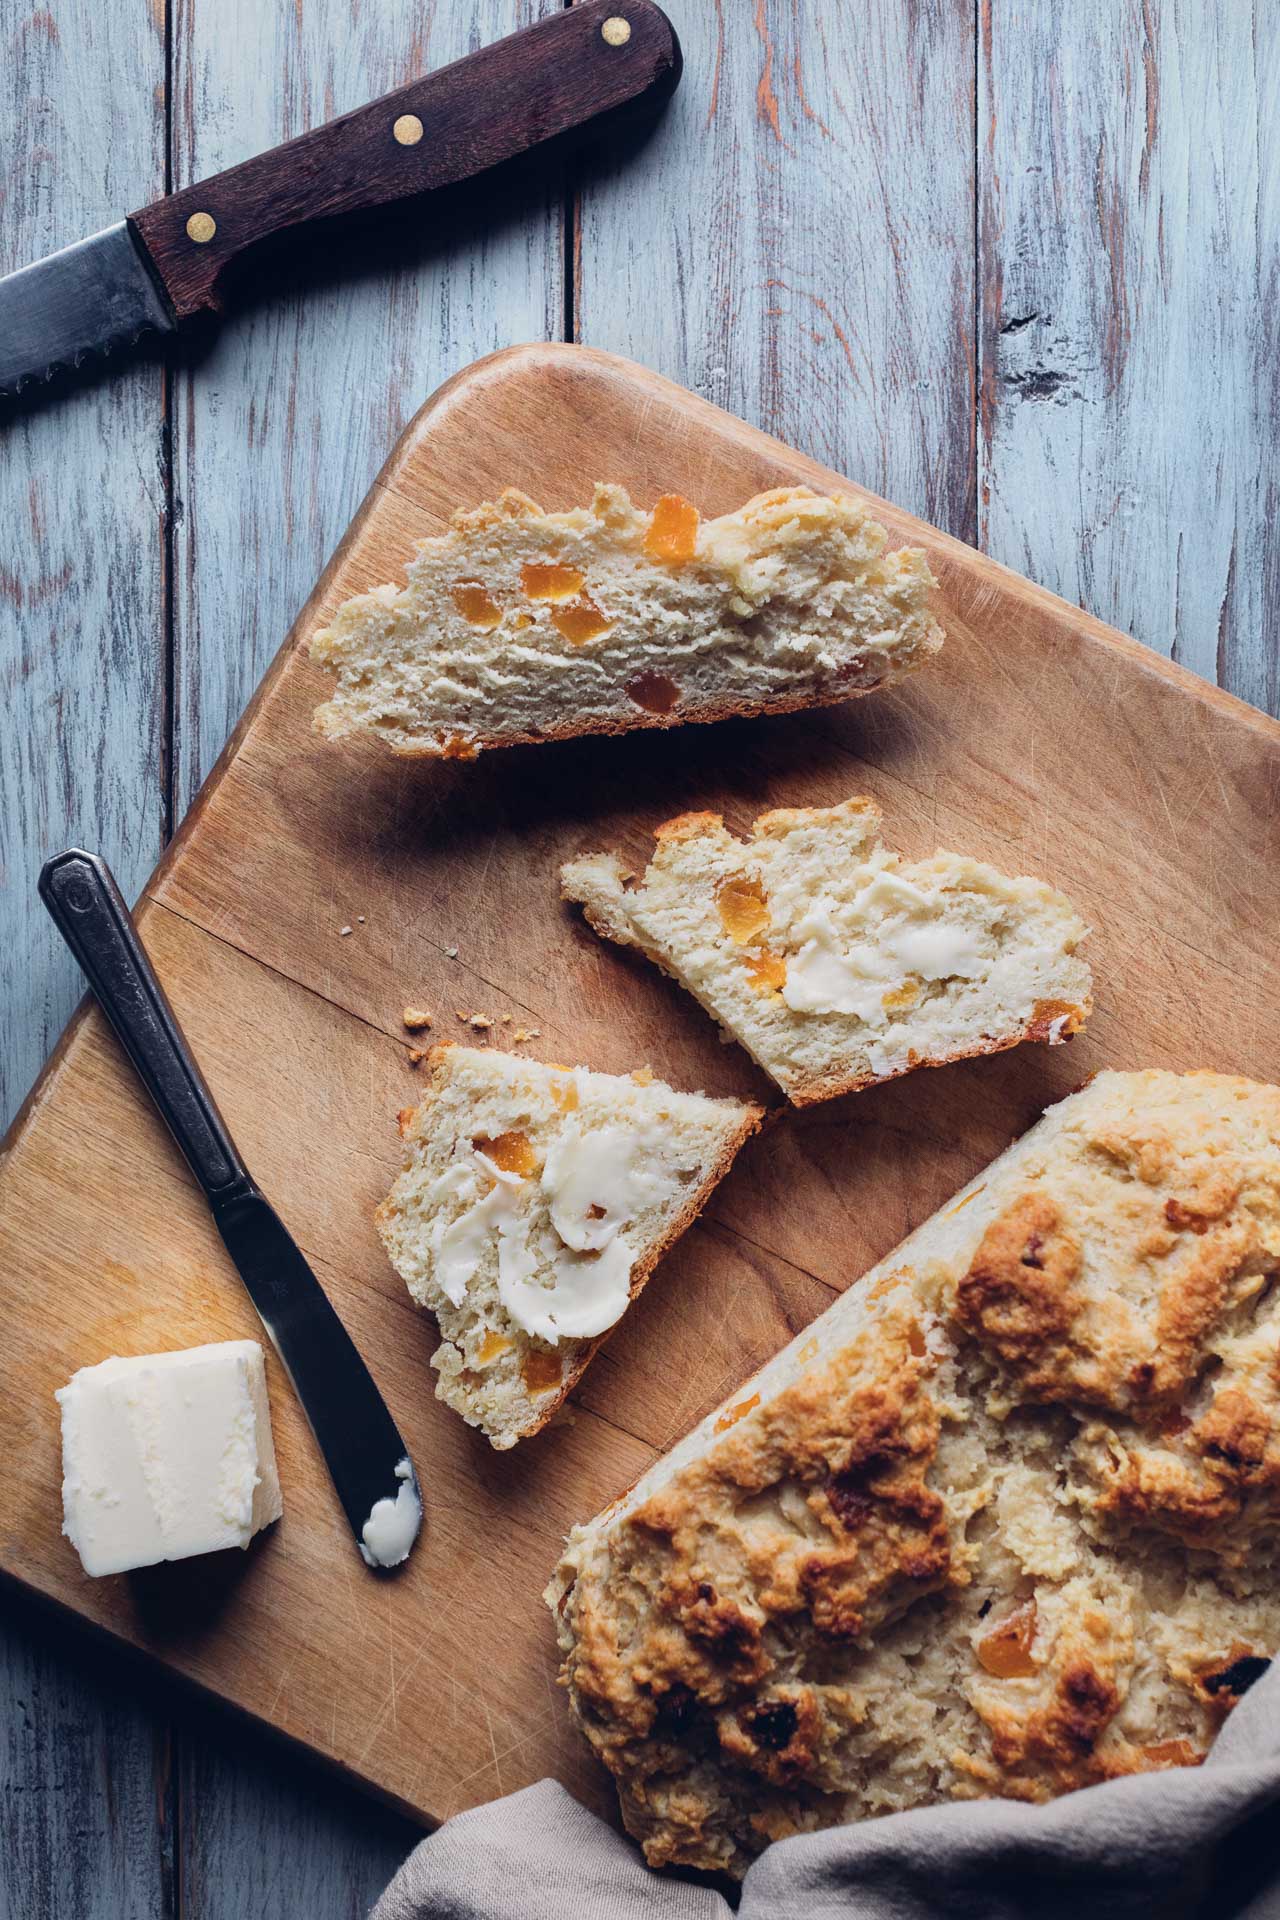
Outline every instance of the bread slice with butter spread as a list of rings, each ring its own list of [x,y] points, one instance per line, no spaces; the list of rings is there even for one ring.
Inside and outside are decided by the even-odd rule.
[[[443,1337],[432,1363],[439,1375],[437,1395],[503,1450],[545,1426],[664,1253],[696,1216],[763,1115],[757,1106],[674,1090],[643,1071],[628,1077],[546,1065],[497,1051],[443,1044],[429,1054],[430,1083],[423,1103],[400,1117],[409,1158],[375,1219],[387,1252],[415,1300],[434,1311]]]
[[[616,855],[599,853],[571,860],[561,870],[563,890],[602,936],[638,948],[677,978],[798,1105],[810,1104],[930,1065],[1001,1050],[1027,1040],[1063,1041],[1082,1026],[1091,1010],[1091,971],[1075,951],[1088,930],[1068,899],[1037,879],[1008,877],[985,863],[947,852],[908,865],[880,842],[880,811],[869,798],[856,797],[832,808],[776,810],[759,817],[746,841],[734,836],[715,813],[686,814],[658,828],[655,856],[634,885]]]
[[[314,716],[317,729],[331,738],[369,732],[399,753],[470,759],[484,748],[802,708],[851,697],[896,680],[938,651],[943,635],[928,606],[933,579],[922,550],[886,551],[886,534],[855,499],[792,488],[761,494],[732,514],[706,520],[680,496],[665,495],[650,513],[635,506],[621,486],[596,484],[592,506],[548,514],[518,491],[456,516],[448,533],[419,542],[403,588],[386,585],[346,602],[310,641],[311,657],[337,676],[336,691]]]
[[[652,1862],[742,1871],[770,1840],[930,1803],[989,1795],[1036,1801],[1123,1775],[1199,1763],[1225,1714],[1280,1649],[1280,1089],[1222,1075],[1108,1071],[1054,1108],[604,1511],[572,1533],[551,1589],[571,1704],[586,1737],[617,1778],[626,1823]]]

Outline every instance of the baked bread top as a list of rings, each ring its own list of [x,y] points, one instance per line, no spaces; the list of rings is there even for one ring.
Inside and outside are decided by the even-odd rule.
[[[691,503],[667,494],[650,513],[634,506],[622,487],[596,484],[591,507],[548,514],[519,491],[455,516],[447,534],[419,542],[403,588],[387,585],[348,601],[310,641],[311,657],[337,675],[335,695],[315,712],[317,730],[333,738],[369,730],[397,752],[469,759],[483,748],[793,709],[850,697],[898,679],[937,652],[943,635],[928,606],[933,579],[921,550],[886,551],[886,532],[851,498],[792,488],[761,494],[734,513],[703,521]]]
[[[401,1116],[407,1163],[375,1217],[386,1251],[415,1299],[435,1312],[443,1337],[432,1362],[439,1376],[437,1395],[503,1450],[545,1426],[664,1253],[692,1221],[763,1116],[759,1107],[675,1090],[643,1071],[629,1077],[551,1066],[494,1050],[443,1044],[431,1050],[424,1100]]]
[[[617,856],[601,852],[571,860],[561,869],[562,889],[603,936],[639,948],[675,976],[799,1106],[828,1098],[925,1066],[1008,1048],[1024,1040],[1063,1041],[1082,1026],[1091,1009],[1091,971],[1075,950],[1088,931],[1068,899],[1039,880],[1008,877],[985,863],[947,852],[908,865],[880,842],[880,809],[864,795],[830,808],[777,810],[758,817],[747,840],[739,839],[712,813],[689,813],[659,827],[654,858],[633,885]]]
[[[769,1839],[940,1799],[993,1794],[1036,1800],[1115,1775],[1198,1761],[1225,1712],[1275,1653],[1280,1620],[1280,1090],[1224,1076],[1107,1072],[1061,1103],[600,1516],[572,1533],[551,1589],[574,1714],[617,1779],[625,1818],[651,1861],[741,1871]]]

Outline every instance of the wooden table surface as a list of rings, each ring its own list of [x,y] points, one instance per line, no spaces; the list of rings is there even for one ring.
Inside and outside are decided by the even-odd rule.
[[[306,287],[271,285],[218,335],[42,398],[0,429],[0,1122],[14,1111],[79,993],[33,890],[43,856],[73,839],[99,845],[134,891],[187,806],[404,421],[439,380],[478,355],[518,339],[575,338],[646,362],[995,556],[1272,713],[1280,713],[1280,563],[1272,530],[1280,488],[1280,1],[1119,0],[668,0],[687,55],[684,84],[658,130],[463,208],[306,268]],[[181,1699],[5,1590],[0,1643],[0,1920],[331,1920],[363,1914],[413,1836],[411,1829],[266,1740]],[[557,0],[451,0],[448,6],[306,0],[0,0],[0,272],[552,10]]]

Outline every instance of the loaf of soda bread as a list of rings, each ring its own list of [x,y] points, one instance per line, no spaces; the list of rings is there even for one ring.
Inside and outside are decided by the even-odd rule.
[[[1068,899],[1039,880],[1008,877],[987,864],[945,851],[908,865],[880,841],[880,812],[872,800],[859,796],[832,808],[776,810],[759,817],[746,841],[734,836],[715,813],[686,814],[658,828],[656,853],[634,885],[616,854],[596,853],[571,860],[561,869],[562,889],[603,937],[638,948],[671,973],[798,1105],[810,1104],[927,1066],[1010,1048],[1023,1040],[1063,1041],[1080,1028],[1091,1010],[1091,972],[1076,950],[1088,930]]]
[[[437,1395],[503,1450],[545,1426],[667,1249],[690,1224],[763,1116],[759,1107],[675,1090],[642,1071],[630,1077],[555,1067],[496,1051],[444,1044],[431,1051],[425,1100],[401,1116],[407,1163],[375,1217],[387,1253],[415,1299],[435,1314],[443,1337],[432,1362],[439,1375]]]
[[[1035,1801],[1126,1773],[1198,1763],[1225,1713],[1275,1654],[1280,1617],[1280,1089],[1225,1076],[1109,1071],[1058,1105],[595,1520],[573,1531],[547,1597],[555,1612],[574,1715],[617,1781],[626,1823],[652,1861],[740,1872],[771,1839],[955,1797],[1001,1795]]]
[[[704,521],[690,503],[668,494],[650,512],[635,507],[622,487],[597,484],[591,507],[549,514],[516,490],[455,518],[447,534],[419,542],[403,588],[386,585],[346,602],[310,643],[311,657],[338,677],[336,690],[315,714],[316,728],[333,738],[368,730],[397,752],[470,759],[483,748],[801,708],[838,700],[893,682],[937,652],[943,636],[928,604],[933,579],[921,550],[886,551],[886,534],[854,499],[792,488],[759,495],[735,513]]]

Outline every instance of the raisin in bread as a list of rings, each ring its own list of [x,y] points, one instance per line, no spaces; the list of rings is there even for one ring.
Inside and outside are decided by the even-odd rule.
[[[705,521],[679,496],[663,496],[651,514],[636,508],[621,487],[597,484],[590,508],[547,514],[518,491],[456,516],[448,534],[420,542],[402,590],[388,585],[347,602],[311,641],[311,656],[338,676],[336,693],[316,712],[317,729],[333,738],[369,729],[397,752],[467,758],[487,747],[800,708],[850,697],[899,678],[938,650],[943,636],[928,607],[932,577],[920,550],[885,551],[886,534],[854,500],[792,488],[757,496],[736,513]]]
[[[1035,1801],[1119,1775],[1200,1761],[1225,1711],[1275,1654],[1280,1620],[1280,1090],[1221,1075],[1106,1072],[1058,1106],[597,1518],[573,1531],[547,1598],[555,1611],[573,1714],[617,1779],[625,1821],[651,1861],[741,1871],[770,1839],[945,1799],[995,1795]]]
[[[384,1246],[415,1300],[434,1311],[443,1337],[432,1363],[440,1375],[436,1394],[503,1450],[543,1427],[583,1372],[599,1344],[643,1286],[658,1259],[690,1224],[763,1116],[759,1107],[677,1091],[644,1073],[629,1078],[541,1064],[499,1052],[444,1044],[430,1053],[430,1082],[421,1106],[401,1116],[408,1162],[375,1216]]]
[[[657,849],[643,877],[632,886],[617,856],[593,853],[562,867],[563,890],[602,936],[640,949],[677,978],[799,1106],[902,1075],[913,1068],[1001,1050],[1025,1040],[1065,1041],[1091,1012],[1091,972],[1075,951],[1088,930],[1066,898],[1034,878],[1011,878],[974,859],[943,852],[909,866],[880,843],[880,812],[871,800],[858,796],[835,808],[773,811],[756,819],[749,840],[737,839],[714,813],[687,814],[657,829]]]

